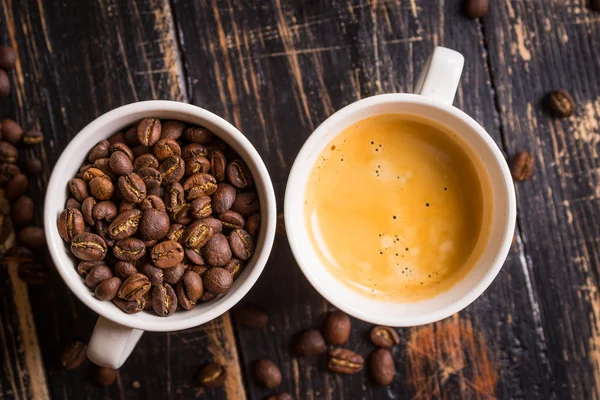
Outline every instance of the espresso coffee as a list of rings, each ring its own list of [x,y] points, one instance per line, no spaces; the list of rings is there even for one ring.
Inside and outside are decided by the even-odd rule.
[[[489,178],[478,158],[461,141],[456,134],[437,124],[412,116],[395,114],[372,117],[352,125],[333,139],[318,157],[307,183],[304,215],[310,238],[323,263],[336,278],[359,293],[384,301],[401,302],[417,301],[432,298],[459,282],[474,266],[486,247],[493,208]]]

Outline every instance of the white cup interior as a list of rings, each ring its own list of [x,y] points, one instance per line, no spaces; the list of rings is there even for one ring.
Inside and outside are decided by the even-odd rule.
[[[45,231],[49,249],[54,262],[61,276],[78,298],[97,313],[120,324],[148,331],[169,331],[189,328],[212,320],[225,312],[234,305],[246,294],[256,281],[264,268],[273,244],[276,222],[276,202],[273,187],[267,170],[262,160],[250,142],[233,126],[218,116],[193,105],[169,101],[148,101],[127,105],[111,111],[96,119],[82,130],[67,146],[55,166],[47,190],[44,213]],[[76,268],[78,261],[72,256],[68,246],[59,235],[56,224],[57,219],[64,206],[68,196],[67,183],[75,175],[87,156],[89,151],[96,143],[133,124],[146,117],[155,117],[163,119],[173,119],[204,126],[212,131],[231,146],[247,164],[253,176],[261,206],[261,225],[255,253],[227,294],[207,303],[199,303],[192,311],[178,312],[166,318],[150,312],[142,312],[131,315],[126,314],[110,302],[99,301],[85,285],[83,280],[77,273]]]
[[[423,96],[408,94],[390,94],[371,97],[352,104],[334,114],[315,130],[301,150],[292,168],[287,186],[285,200],[285,219],[289,242],[298,263],[309,281],[326,299],[340,309],[360,319],[373,323],[394,326],[413,326],[437,321],[459,311],[473,301],[488,287],[499,271],[507,255],[513,235],[516,215],[514,187],[504,157],[492,139],[479,124],[461,111],[451,106],[435,102]],[[357,292],[336,279],[322,263],[310,240],[304,216],[304,202],[307,183],[312,168],[322,151],[336,135],[351,125],[363,119],[382,114],[406,114],[433,121],[456,133],[469,148],[467,153],[479,158],[490,180],[493,203],[490,234],[488,244],[478,262],[464,278],[450,289],[433,298],[421,301],[403,303],[380,301]]]

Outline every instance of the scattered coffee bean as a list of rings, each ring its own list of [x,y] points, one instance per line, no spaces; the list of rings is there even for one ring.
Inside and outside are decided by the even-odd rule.
[[[62,351],[60,357],[60,364],[63,368],[68,370],[75,369],[79,367],[85,362],[87,358],[86,353],[87,349],[87,345],[80,341],[74,341],[65,346]]]
[[[144,275],[140,273],[136,273],[128,277],[122,284],[118,290],[118,297],[125,300],[129,301],[136,300],[142,298],[144,294],[150,290],[151,286],[150,280]]]
[[[7,73],[2,69],[0,69],[0,97],[6,97],[10,94],[11,88],[10,80]]]
[[[91,289],[95,289],[98,285],[113,276],[111,269],[105,265],[99,265],[94,267],[90,270],[86,276],[85,281],[86,285]]]
[[[165,184],[171,184],[180,181],[183,177],[185,173],[185,164],[182,158],[175,156],[171,156],[167,158],[159,165],[158,170],[162,176],[162,182]]]
[[[179,305],[186,310],[189,310],[195,307],[196,303],[203,293],[204,292],[202,279],[195,271],[186,271],[181,280],[177,283],[176,290]]]
[[[153,286],[159,286],[163,284],[164,278],[163,269],[157,268],[151,264],[147,263],[142,266],[140,272],[148,278]]]
[[[96,206],[97,202],[95,198],[90,196],[85,199],[81,205],[81,212],[85,223],[91,226],[95,225],[95,220],[93,213],[94,207]]]
[[[202,277],[204,285],[208,291],[217,294],[222,294],[227,292],[230,288],[233,283],[233,279],[230,273],[223,268],[218,267],[214,267],[206,271]]]
[[[183,190],[184,188],[186,194],[185,197],[188,201],[190,201],[203,195],[210,196],[215,192],[217,188],[217,184],[215,179],[212,175],[203,173],[197,173],[187,178],[183,185]]]
[[[252,192],[244,192],[237,195],[230,209],[239,213],[244,217],[248,217],[252,214],[259,212],[260,207],[257,195]]]
[[[0,185],[4,186],[16,176],[21,173],[20,168],[13,164],[0,164]]]
[[[251,215],[246,219],[245,230],[254,238],[256,239],[259,231],[260,225],[260,213],[256,213]]]
[[[162,123],[161,138],[170,138],[176,140],[180,138],[186,125],[182,122],[173,120],[169,120]]]
[[[2,45],[4,46],[0,46],[0,68],[7,70],[11,70],[15,67],[17,59],[17,55],[15,51],[11,47]]]
[[[535,159],[532,153],[523,151],[517,154],[512,161],[511,166],[511,173],[514,180],[521,181],[527,181],[533,176],[535,164]]]
[[[120,287],[122,283],[121,279],[118,277],[112,277],[105,280],[98,285],[95,290],[95,297],[102,301],[107,301],[112,300],[116,297]]]
[[[32,146],[37,145],[42,143],[44,138],[42,133],[39,130],[35,129],[31,129],[25,133],[23,137],[23,142],[27,145]]]
[[[128,201],[134,203],[138,203],[142,202],[146,195],[146,187],[144,181],[135,173],[130,173],[130,174],[121,176],[118,180],[118,185],[121,192],[124,198]]]
[[[388,349],[399,344],[400,338],[396,330],[390,327],[382,326],[375,326],[371,331],[370,336],[371,340],[375,346],[382,348]]]
[[[113,173],[120,176],[129,174],[133,172],[133,165],[131,160],[128,155],[123,152],[119,151],[115,151],[109,158],[109,165]]]
[[[35,215],[35,208],[33,200],[29,197],[25,195],[22,195],[16,199],[12,206],[11,211],[12,220],[15,226],[24,226],[32,223]],[[84,226],[81,224],[81,231],[83,231]],[[79,212],[76,209],[75,212]]]
[[[79,178],[74,178],[69,181],[68,186],[70,191],[74,198],[80,202],[83,202],[89,195],[88,189],[87,185],[85,181]]]
[[[223,385],[226,379],[227,375],[225,367],[220,364],[212,362],[206,365],[201,368],[198,374],[197,381],[199,385],[209,388],[215,388]]]
[[[229,236],[229,244],[232,252],[234,256],[243,261],[248,260],[254,253],[255,246],[254,241],[250,235],[246,231],[242,229],[234,229]]]
[[[207,157],[208,155],[208,151],[206,147],[200,144],[195,143],[191,143],[186,145],[182,148],[182,157],[184,160],[188,160],[194,157],[198,156]]]
[[[61,238],[67,242],[71,242],[73,238],[79,234],[84,232],[85,228],[85,224],[84,219],[82,214],[79,210],[75,209],[64,209],[61,213],[59,217],[58,224],[58,231]],[[32,209],[31,212],[33,218],[33,201],[31,204]]]
[[[214,150],[209,153],[210,169],[210,173],[216,178],[217,182],[221,182],[225,180],[226,175],[227,161],[225,156],[222,151]]]
[[[215,192],[212,196],[212,207],[215,213],[222,214],[226,212],[230,209],[234,202],[236,197],[236,189],[232,186],[226,183],[220,183],[217,188]]]
[[[28,173],[32,175],[36,175],[40,173],[42,169],[42,164],[40,160],[34,156],[29,156],[26,160],[25,164],[25,168]]]
[[[172,285],[174,285],[178,283],[186,271],[187,267],[188,267],[187,263],[182,262],[173,267],[164,269],[163,270],[164,281]]]
[[[176,294],[172,287],[168,283],[164,283],[159,286],[154,286],[152,289],[152,303],[154,311],[160,316],[165,317],[170,315],[176,311],[178,303]]]
[[[471,18],[480,18],[484,17],[487,13],[489,8],[489,0],[465,0],[464,6],[464,10],[466,15]]]
[[[560,89],[550,93],[548,101],[551,112],[558,118],[565,118],[570,116],[573,114],[575,107],[575,103],[571,95],[565,89]]]
[[[197,249],[203,246],[208,242],[211,237],[213,233],[211,227],[207,224],[206,220],[201,220],[196,221],[190,225],[184,232],[182,236],[182,240],[186,247],[193,249]]]
[[[92,377],[95,383],[103,387],[107,387],[112,385],[116,379],[118,374],[118,370],[108,368],[96,365],[93,365],[92,370]]]
[[[227,239],[224,235],[220,234],[214,234],[209,240],[202,248],[202,255],[205,260],[209,265],[214,266],[224,266],[230,261],[232,257],[232,253]]]
[[[245,304],[235,308],[235,315],[238,323],[247,328],[256,330],[263,329],[268,322],[268,314],[261,308],[257,306],[249,304]]]
[[[174,267],[182,261],[184,256],[184,252],[182,247],[179,243],[172,241],[165,241],[156,245],[152,248],[151,255],[151,259],[154,265],[160,268],[167,268]]]
[[[92,163],[101,158],[105,158],[109,157],[109,150],[111,143],[107,140],[102,140],[95,145],[90,151],[88,155],[88,162]]]
[[[143,257],[146,252],[146,248],[145,244],[142,240],[132,237],[126,239],[120,240],[115,243],[113,247],[113,252],[114,256],[120,260],[132,262],[138,260]]]
[[[235,160],[227,165],[227,177],[229,182],[234,186],[240,189],[244,189],[252,183],[252,176],[250,173],[248,168],[244,162],[240,160]]]
[[[4,255],[4,260],[8,262],[15,262],[19,264],[30,262],[34,261],[34,256],[33,252],[28,248],[23,246],[13,245]]]
[[[139,124],[137,128],[137,137],[139,141],[142,145],[148,146],[152,146],[157,143],[160,138],[162,126],[160,120],[153,118],[144,118]]]
[[[33,285],[40,285],[44,284],[48,281],[49,275],[48,269],[44,266],[36,262],[26,262],[18,266],[18,275],[21,280],[28,284]]]
[[[130,276],[136,273],[138,273],[138,271],[134,264],[130,262],[124,261],[118,261],[114,266],[115,275],[123,280],[127,279]]]
[[[92,212],[92,217],[94,221],[101,220],[105,221],[110,222],[115,219],[118,214],[117,207],[114,202],[110,201],[101,201],[94,205]]]
[[[44,230],[42,228],[33,226],[27,226],[19,231],[17,235],[17,241],[22,245],[27,247],[31,249],[38,249],[46,246],[46,242]]]
[[[108,233],[111,238],[118,240],[127,238],[133,235],[137,232],[142,216],[142,211],[135,209],[123,212],[116,217],[108,227]]]
[[[326,344],[324,339],[322,335],[318,330],[314,329],[309,329],[300,334],[297,339],[295,348],[298,355],[303,356],[310,356],[322,353],[326,351]]]
[[[190,142],[204,145],[210,142],[213,136],[213,133],[207,129],[202,127],[193,127],[183,130],[183,137]]]
[[[77,271],[80,276],[85,279],[89,273],[94,267],[102,265],[105,265],[105,261],[80,261],[77,267]]]
[[[329,313],[326,319],[323,331],[323,335],[328,344],[337,345],[344,344],[349,338],[351,327],[351,322],[349,317],[341,311],[337,310]]]
[[[148,168],[146,167],[157,169],[159,165],[159,163],[155,156],[151,154],[145,154],[138,157],[134,159],[133,166],[135,171],[139,170],[143,168]]]
[[[25,193],[28,187],[28,178],[23,174],[19,173],[10,180],[7,185],[5,189],[4,195],[7,200],[12,201],[17,199],[17,198]]]
[[[71,242],[71,251],[78,259],[85,261],[98,261],[104,259],[108,250],[105,241],[98,235],[86,232],[82,232],[74,237]]]
[[[364,360],[362,356],[348,349],[342,348],[335,348],[329,352],[328,368],[334,372],[348,374],[354,374],[361,371],[364,365]]]
[[[10,119],[4,119],[1,123],[1,128],[2,140],[9,142],[14,145],[20,142],[24,133],[22,127],[16,122]]]
[[[255,376],[258,382],[263,386],[270,389],[274,388],[280,385],[282,379],[280,371],[278,367],[271,361],[266,359],[263,359],[256,362],[255,367]]]
[[[293,398],[290,394],[286,392],[282,392],[282,393],[275,394],[268,397],[266,400],[293,400]]]
[[[206,173],[210,172],[211,165],[209,160],[205,156],[196,155],[185,159],[185,176],[189,176],[193,175],[197,173]]]
[[[376,383],[383,386],[389,385],[393,380],[395,373],[395,367],[392,356],[389,350],[380,348],[371,355],[370,366],[370,371],[373,378]]]
[[[164,160],[171,156],[181,157],[181,149],[179,145],[175,139],[169,138],[163,138],[158,141],[154,147],[153,151],[156,158],[160,161]]]
[[[18,152],[15,146],[10,143],[6,141],[0,141],[0,162],[5,163],[9,163],[13,164],[17,161],[18,157]]]

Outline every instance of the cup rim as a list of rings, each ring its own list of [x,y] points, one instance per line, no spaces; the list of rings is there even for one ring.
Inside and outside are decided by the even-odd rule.
[[[98,314],[118,324],[146,331],[173,331],[185,329],[200,325],[215,319],[226,312],[243,298],[255,283],[265,267],[271,251],[275,235],[276,225],[276,200],[272,182],[267,169],[261,157],[249,140],[235,127],[226,120],[207,110],[191,104],[165,100],[151,100],[132,103],[116,108],[96,118],[77,133],[63,151],[56,162],[47,186],[44,209],[44,228],[49,251],[57,270],[68,287],[85,305]],[[112,310],[101,306],[102,302],[96,299],[87,287],[80,282],[75,282],[67,272],[66,268],[71,268],[62,263],[58,255],[59,251],[65,253],[70,257],[63,241],[56,228],[56,215],[52,215],[51,199],[54,194],[64,192],[67,188],[59,182],[65,177],[59,176],[70,161],[70,156],[84,148],[86,153],[98,142],[93,140],[93,134],[111,125],[112,120],[139,112],[145,112],[150,115],[154,112],[173,112],[187,115],[204,123],[215,125],[227,133],[227,141],[234,142],[245,150],[254,163],[262,182],[258,189],[265,204],[261,204],[261,225],[265,224],[262,250],[254,255],[255,261],[252,270],[230,295],[204,312],[181,320],[171,321],[167,318],[159,324],[155,322],[133,318],[116,307]]]
[[[344,107],[330,116],[313,131],[300,150],[292,166],[287,182],[284,203],[284,217],[289,244],[298,265],[309,282],[322,296],[340,310],[361,320],[375,324],[402,327],[418,326],[442,320],[462,310],[478,298],[489,286],[502,268],[511,246],[516,223],[516,198],[514,186],[509,168],[500,149],[484,128],[465,112],[453,106],[422,95],[405,93],[377,95],[359,100]],[[481,137],[491,152],[501,172],[506,192],[508,210],[504,227],[504,233],[491,267],[485,273],[483,277],[457,300],[437,310],[414,317],[407,317],[400,315],[390,315],[383,317],[372,315],[357,308],[348,306],[343,299],[332,295],[310,271],[315,268],[324,268],[324,265],[305,265],[301,256],[303,248],[296,240],[292,232],[297,228],[291,221],[291,214],[297,211],[292,209],[292,192],[297,185],[302,172],[313,167],[305,165],[300,161],[327,132],[335,131],[337,136],[343,130],[336,128],[348,116],[368,107],[394,103],[409,103],[427,106],[447,113],[459,118]],[[380,301],[382,305],[389,302]]]

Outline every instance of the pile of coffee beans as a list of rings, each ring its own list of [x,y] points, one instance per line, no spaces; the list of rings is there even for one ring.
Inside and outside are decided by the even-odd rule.
[[[58,219],[58,231],[76,258],[80,260],[76,269],[99,300],[112,302],[126,313],[135,313],[151,308],[160,316],[171,316],[177,309],[190,310],[199,302],[207,302],[228,291],[248,260],[253,256],[260,223],[259,200],[248,167],[230,147],[206,128],[172,120],[162,121],[156,118],[145,118],[137,124],[95,145],[77,174],[67,185],[71,195]]]

